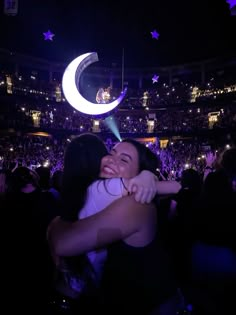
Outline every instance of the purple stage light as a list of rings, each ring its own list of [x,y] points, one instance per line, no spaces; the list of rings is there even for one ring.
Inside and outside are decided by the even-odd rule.
[[[235,5],[236,7],[236,0],[227,0],[226,2],[229,4],[231,10]]]
[[[236,0],[229,0],[225,1],[229,4],[230,11],[232,16],[236,16]]]

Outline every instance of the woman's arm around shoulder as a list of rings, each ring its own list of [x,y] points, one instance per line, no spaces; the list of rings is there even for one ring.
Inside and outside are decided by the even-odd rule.
[[[50,225],[48,231],[48,239],[53,252],[59,256],[69,256],[78,255],[95,249],[101,247],[103,247],[113,242],[127,238],[140,230],[147,215],[149,215],[148,211],[154,211],[154,204],[143,204],[136,202],[134,196],[130,196],[126,196],[115,201],[102,211],[89,217],[72,223],[65,222],[58,218],[55,219]]]

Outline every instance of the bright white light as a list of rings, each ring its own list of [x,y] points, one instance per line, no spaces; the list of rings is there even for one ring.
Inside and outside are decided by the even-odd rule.
[[[90,102],[83,97],[80,93],[79,88],[79,80],[82,73],[87,66],[94,62],[98,61],[98,57],[96,52],[92,52],[81,55],[73,60],[67,67],[63,75],[62,82],[62,86],[65,97],[70,104],[76,109],[81,112],[90,115],[100,115],[109,112],[119,105],[124,98],[126,93],[126,89],[122,91],[120,95],[117,99],[110,103],[103,104],[99,104]]]
[[[50,161],[46,160],[43,165],[43,167],[48,167],[50,163],[48,162]]]

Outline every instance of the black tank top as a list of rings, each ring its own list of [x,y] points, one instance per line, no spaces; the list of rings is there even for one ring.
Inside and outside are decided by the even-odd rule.
[[[153,309],[175,294],[177,289],[171,269],[168,256],[157,236],[149,245],[142,247],[137,247],[129,246],[121,240],[111,245],[108,249],[108,258],[105,266],[103,288],[104,288],[105,300],[109,307],[109,312],[113,314],[148,314]]]

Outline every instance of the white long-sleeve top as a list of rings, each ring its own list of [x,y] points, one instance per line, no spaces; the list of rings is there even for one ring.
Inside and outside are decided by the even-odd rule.
[[[87,192],[87,197],[86,202],[84,206],[80,211],[78,215],[78,219],[80,220],[95,214],[99,212],[105,208],[114,201],[121,197],[122,197],[124,188],[122,182],[120,178],[113,178],[111,179],[99,180],[90,185]],[[104,265],[107,255],[107,250],[104,248],[87,253],[87,256],[91,263],[96,273],[99,281],[102,275]]]

